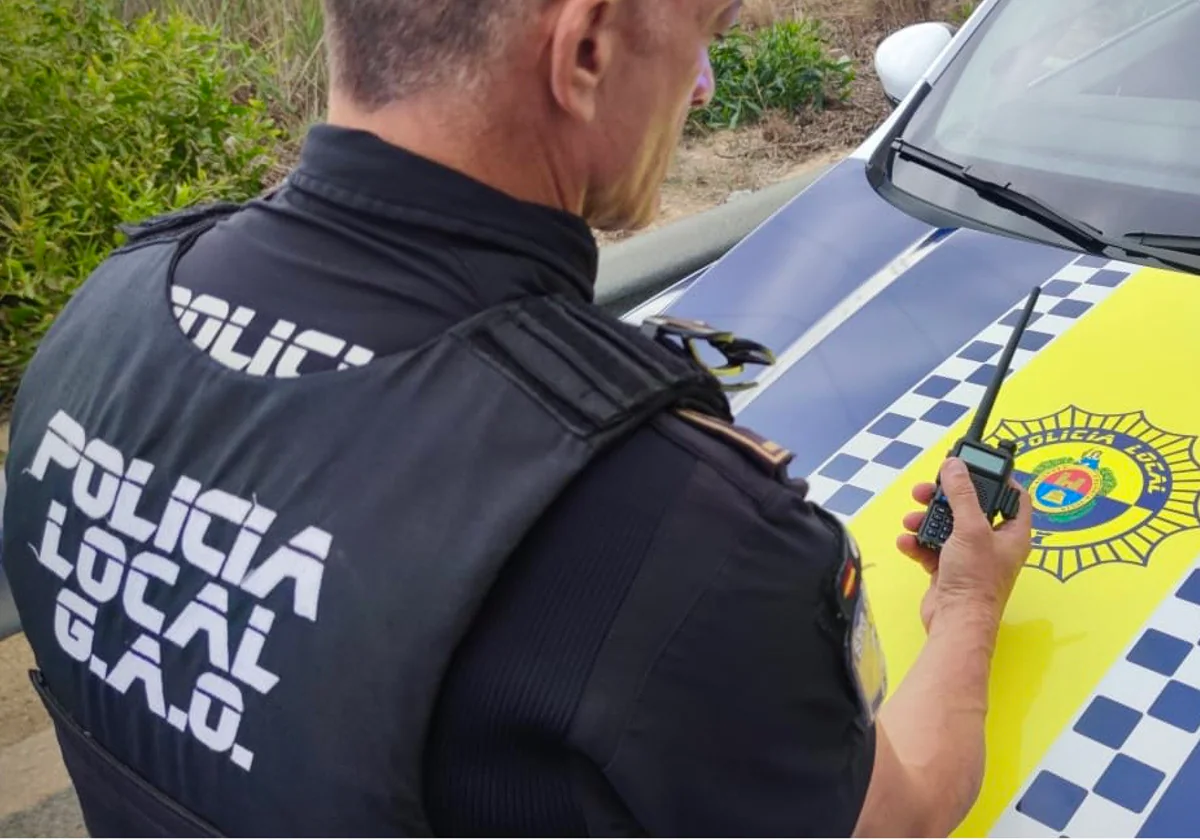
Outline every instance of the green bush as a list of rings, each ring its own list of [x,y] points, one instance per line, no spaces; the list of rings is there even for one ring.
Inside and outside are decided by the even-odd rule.
[[[716,84],[715,96],[709,105],[692,113],[689,122],[692,127],[706,129],[733,128],[758,121],[769,109],[794,114],[805,108],[824,109],[830,100],[845,101],[855,76],[853,65],[849,58],[833,56],[828,49],[819,22],[809,19],[779,21],[769,26],[751,31],[736,29],[712,46],[710,53]]]
[[[955,5],[950,12],[950,23],[960,26],[966,22],[974,12],[978,5],[977,0],[966,0]]]
[[[0,412],[12,397],[17,380],[43,332],[78,285],[121,239],[117,224],[215,198],[246,199],[262,190],[280,134],[252,90],[230,76],[225,63],[232,45],[219,41],[219,33],[180,15],[141,18],[127,25],[111,13],[107,0],[0,0],[0,161]],[[243,50],[240,73],[266,71],[248,49]]]

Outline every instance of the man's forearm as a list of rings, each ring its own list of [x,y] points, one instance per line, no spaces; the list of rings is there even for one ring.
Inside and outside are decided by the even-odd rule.
[[[881,709],[878,724],[883,748],[895,754],[877,763],[877,772],[899,777],[875,779],[880,788],[869,794],[860,831],[865,834],[913,834],[925,836],[945,836],[959,824],[977,797],[984,766],[985,741],[984,736],[991,665],[998,625],[994,611],[973,607],[939,611],[922,651],[903,680]],[[887,768],[889,760],[899,766]]]

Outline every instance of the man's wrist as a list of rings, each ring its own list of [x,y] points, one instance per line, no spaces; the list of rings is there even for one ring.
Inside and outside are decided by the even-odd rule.
[[[945,725],[949,726],[952,719],[962,721],[964,716],[971,721],[970,726],[981,724],[988,711],[989,689],[993,660],[999,629],[999,611],[971,603],[953,602],[944,605],[935,612],[926,644],[929,652],[939,664],[940,677],[939,681]]]
[[[952,635],[961,641],[985,648],[989,659],[994,649],[1003,612],[1003,606],[981,600],[983,599],[961,598],[947,598],[935,608],[929,628],[930,641],[939,636]]]

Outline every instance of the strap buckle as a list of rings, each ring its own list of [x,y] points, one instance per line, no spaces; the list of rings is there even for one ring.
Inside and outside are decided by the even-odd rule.
[[[705,322],[676,318],[664,315],[648,316],[641,324],[641,330],[648,337],[688,354],[698,364],[717,377],[733,377],[744,372],[746,365],[770,366],[776,362],[775,354],[764,345],[715,328]],[[720,352],[725,357],[725,365],[714,367],[706,364],[700,355],[696,345],[696,341],[702,341]],[[757,387],[757,382],[721,382],[721,388],[725,391],[733,392],[747,390]],[[668,336],[678,340],[678,345],[673,345],[667,340]]]

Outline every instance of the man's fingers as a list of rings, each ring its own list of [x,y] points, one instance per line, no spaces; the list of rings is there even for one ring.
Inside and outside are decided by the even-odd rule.
[[[936,490],[936,485],[931,482],[926,482],[915,485],[912,491],[912,498],[918,503],[922,505],[928,505],[934,497]]]
[[[903,517],[902,522],[904,529],[915,534],[919,529],[925,516],[925,511],[915,511],[907,514]]]
[[[909,558],[919,563],[927,573],[932,575],[938,567],[938,557],[930,550],[919,545],[914,534],[902,534],[897,539],[896,544],[899,551]]]
[[[979,531],[983,529],[990,530],[988,522],[982,511],[977,494],[965,464],[958,458],[951,457],[944,462],[940,475],[942,488],[949,501],[954,518],[954,531]]]

